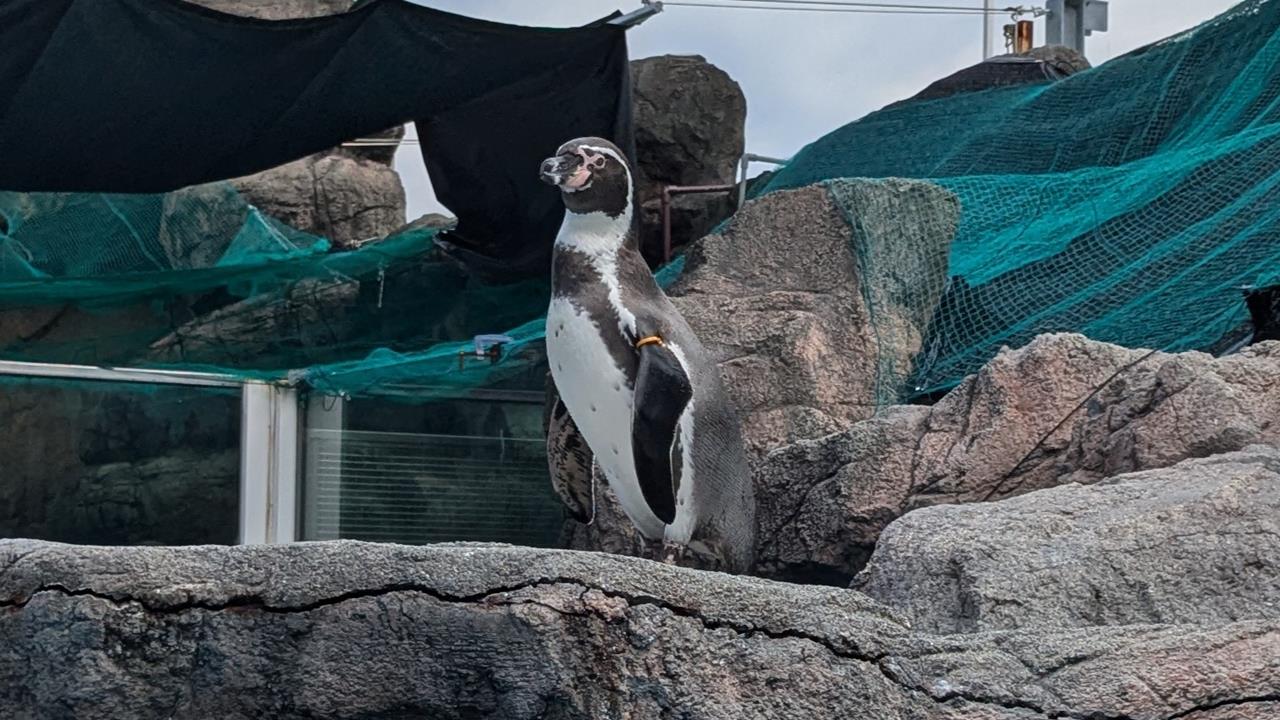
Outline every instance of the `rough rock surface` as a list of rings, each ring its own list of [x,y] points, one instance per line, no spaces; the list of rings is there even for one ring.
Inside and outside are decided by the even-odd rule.
[[[1123,475],[1096,485],[1066,485],[995,503],[930,507],[912,512],[887,526],[867,567],[855,581],[855,587],[907,614],[914,629],[943,634],[997,629],[1082,627],[1092,625],[1225,623],[1242,620],[1280,619],[1280,449],[1257,445],[1245,451],[1186,461],[1173,467]]]
[[[229,14],[269,20],[276,20],[333,15],[345,12],[352,6],[354,0],[186,0],[184,1]]]
[[[657,258],[661,250],[662,224],[660,206],[661,185],[705,185],[734,183],[737,164],[744,153],[746,102],[740,86],[723,71],[699,56],[666,55],[632,61],[631,68],[637,163],[637,189],[641,211],[641,243],[651,257]],[[725,193],[677,196],[673,199],[672,230],[674,245],[681,246],[702,237],[732,212],[737,199]]]
[[[484,545],[413,548],[343,542],[270,547],[98,548],[3,540],[0,551],[0,709],[5,718],[148,717],[299,718],[691,718],[866,717],[919,720],[1261,718],[1280,704],[1280,624],[1257,622],[1214,626],[1097,628],[1045,633],[1005,632],[939,638],[913,635],[892,613],[853,590],[794,586],[676,568],[629,558]]]
[[[148,350],[145,360],[155,363],[207,362],[211,357],[228,364],[252,366],[272,356],[286,338],[291,351],[297,353],[347,341],[360,330],[352,320],[360,300],[360,282],[353,280],[328,280],[308,279],[296,283],[282,290],[258,295],[224,306],[175,328],[171,333],[153,342]]]
[[[999,499],[1069,482],[1090,483],[1127,472],[1166,467],[1186,459],[1239,450],[1253,444],[1280,445],[1280,343],[1263,343],[1220,360],[1201,353],[1169,354],[1127,349],[1067,334],[1041,336],[1024,348],[1003,352],[932,407],[896,407],[829,437],[796,443],[772,452],[757,470],[761,574],[845,583],[861,568],[886,524],[916,508]]]
[[[747,204],[719,234],[707,236],[690,250],[684,272],[669,293],[700,338],[718,358],[729,389],[742,412],[748,449],[758,455],[785,443],[826,435],[872,415],[880,398],[880,385],[905,378],[928,320],[906,308],[927,307],[941,294],[946,276],[946,254],[958,212],[953,195],[929,183],[897,180],[866,180],[842,184],[839,196],[848,203],[842,210],[829,187],[817,186],[774,193]],[[892,259],[896,272],[863,277],[858,264],[865,257],[881,258],[891,251],[901,255]],[[908,305],[900,300],[908,286],[917,299]],[[858,218],[859,230],[853,231],[843,212]],[[881,376],[887,367],[900,375],[890,380]],[[867,305],[868,296],[876,302],[875,312]]]
[[[297,229],[329,238],[336,248],[349,248],[384,236],[405,223],[405,195],[398,172],[382,163],[342,153],[331,153],[310,156],[269,170],[232,181],[245,199],[265,213]]]
[[[1084,56],[1069,47],[1056,45],[1038,47],[1025,54],[1009,54],[996,56],[936,81],[910,100],[934,99],[967,92],[975,92],[988,89],[1049,81],[1056,81],[1090,68],[1091,64]]]
[[[958,212],[953,195],[930,183],[896,180],[860,180],[774,193],[747,204],[719,233],[705,237],[690,249],[684,273],[668,293],[719,363],[726,386],[738,407],[749,456],[758,462],[774,447],[839,431],[873,414],[887,391],[904,381],[929,320],[927,309],[945,288],[947,250]],[[589,525],[567,520],[566,535],[568,547],[638,554],[643,543],[598,473],[596,516]],[[782,482],[798,482],[808,468],[777,469],[757,485],[770,497],[758,498],[760,526],[774,534],[798,499]],[[782,577],[801,577],[771,563],[763,571]],[[894,273],[864,273],[864,268],[895,268]],[[872,536],[858,561],[858,567],[875,540]],[[759,538],[771,548],[775,543],[766,533]],[[846,584],[852,572],[831,581]],[[845,212],[859,220],[852,230]],[[809,568],[808,561],[788,560]]]
[[[177,270],[212,267],[221,259],[244,224],[248,213],[248,208],[227,183],[209,183],[180,189],[165,195],[158,231],[157,239],[164,252],[168,267]]]

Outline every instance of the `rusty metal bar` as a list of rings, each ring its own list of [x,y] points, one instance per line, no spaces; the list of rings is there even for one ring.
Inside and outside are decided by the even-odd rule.
[[[716,185],[695,185],[689,186],[663,185],[661,193],[661,208],[663,224],[663,263],[669,262],[672,255],[671,215],[671,196],[681,194],[698,194],[720,192],[734,192],[739,187],[735,184],[720,184]]]

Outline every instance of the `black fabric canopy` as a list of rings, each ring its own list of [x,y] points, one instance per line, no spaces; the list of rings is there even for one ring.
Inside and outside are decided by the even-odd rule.
[[[538,162],[565,140],[582,135],[603,135],[628,150],[632,147],[625,31],[603,22],[572,29],[525,28],[475,20],[395,0],[372,0],[343,15],[273,22],[232,16],[174,0],[0,0],[0,190],[154,193],[255,172],[412,120],[418,123],[425,161],[438,197],[460,218],[451,240],[462,257],[491,276],[513,278],[546,271],[551,242],[563,212],[555,190],[537,181]]]

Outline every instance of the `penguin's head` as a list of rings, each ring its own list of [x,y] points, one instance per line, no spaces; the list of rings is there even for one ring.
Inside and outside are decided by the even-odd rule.
[[[560,147],[554,156],[546,159],[541,164],[540,174],[542,181],[560,188],[567,209],[571,212],[581,214],[601,212],[615,219],[630,209],[632,188],[630,168],[624,155],[613,143],[597,137],[585,137],[569,141]]]

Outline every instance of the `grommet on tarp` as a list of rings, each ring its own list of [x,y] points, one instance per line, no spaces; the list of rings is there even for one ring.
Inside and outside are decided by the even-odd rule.
[[[470,353],[464,350],[458,352],[459,370],[465,370],[465,361],[468,356],[473,356],[479,358],[488,358],[491,364],[495,364],[501,359],[502,347],[515,339],[510,336],[499,334],[480,334],[473,338],[474,352]]]

